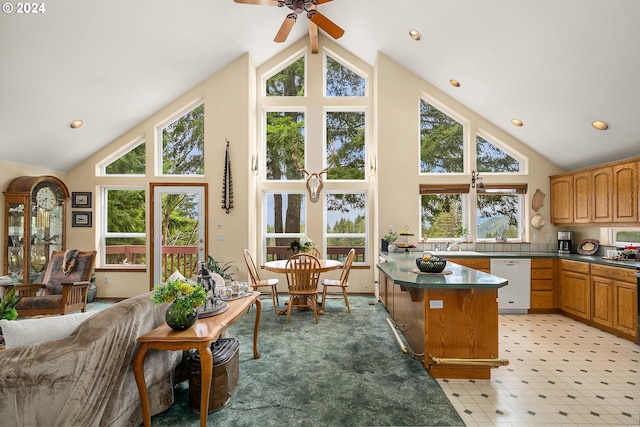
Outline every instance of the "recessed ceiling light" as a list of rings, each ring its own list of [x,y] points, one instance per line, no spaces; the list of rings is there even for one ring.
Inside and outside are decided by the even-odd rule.
[[[84,123],[82,120],[75,120],[70,123],[69,122],[69,127],[73,129],[76,129],[82,127]]]
[[[409,31],[409,34],[412,40],[418,41],[421,40],[422,37],[419,31],[413,29]]]
[[[591,123],[594,128],[600,130],[606,130],[610,127],[609,126],[606,122],[596,120]]]
[[[450,79],[449,82],[452,86],[456,87],[460,87],[460,82],[454,79]]]
[[[516,126],[523,126],[523,122],[517,119],[511,119],[512,124],[514,124]]]

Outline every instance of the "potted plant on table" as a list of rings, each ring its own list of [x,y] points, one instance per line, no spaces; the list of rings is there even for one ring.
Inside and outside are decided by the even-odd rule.
[[[193,325],[197,319],[197,308],[205,303],[207,298],[207,293],[204,287],[200,284],[191,284],[185,281],[168,281],[166,284],[155,287],[151,298],[155,304],[171,303],[165,314],[165,320],[170,327],[175,330],[183,330],[187,329]]]
[[[398,233],[391,231],[388,234],[383,237],[381,246],[382,252],[389,252],[389,245],[393,243],[397,240],[398,236]]]
[[[313,241],[309,239],[306,235],[302,235],[301,237],[292,241],[289,248],[294,254],[306,252],[310,250],[314,245]]]

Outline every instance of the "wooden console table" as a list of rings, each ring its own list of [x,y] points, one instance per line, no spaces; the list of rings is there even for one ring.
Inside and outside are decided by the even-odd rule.
[[[210,345],[218,339],[223,331],[245,313],[250,305],[256,304],[256,316],[253,339],[253,351],[255,360],[261,357],[257,349],[257,340],[262,307],[261,301],[257,298],[261,292],[253,292],[253,294],[236,300],[228,301],[229,309],[225,312],[216,316],[200,319],[190,328],[184,331],[174,331],[166,323],[136,339],[142,344],[134,356],[133,367],[136,383],[140,394],[144,424],[147,427],[151,426],[151,418],[149,400],[144,375],[144,360],[148,349],[167,350],[187,350],[195,348],[199,351],[200,357],[202,379],[200,410],[200,427],[206,427],[208,411],[212,371],[213,356],[211,352]]]

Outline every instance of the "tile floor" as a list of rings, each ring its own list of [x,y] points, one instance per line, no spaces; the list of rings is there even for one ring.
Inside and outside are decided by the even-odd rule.
[[[509,359],[510,365],[492,370],[492,380],[437,380],[468,427],[501,426],[515,427],[544,426],[640,426],[640,346],[560,315],[550,314],[529,315],[499,315],[500,357]]]

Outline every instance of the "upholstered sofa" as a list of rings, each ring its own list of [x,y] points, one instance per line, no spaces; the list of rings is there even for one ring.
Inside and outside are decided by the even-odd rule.
[[[132,364],[133,355],[138,346],[136,338],[164,322],[165,305],[154,305],[148,293],[119,302],[99,312],[83,321],[71,335],[53,341],[41,342],[0,351],[0,426],[134,426],[143,423],[139,396],[133,373]],[[162,351],[151,351],[146,355],[145,376],[148,389],[152,415],[166,410],[173,402],[174,375],[182,360],[182,352]]]

